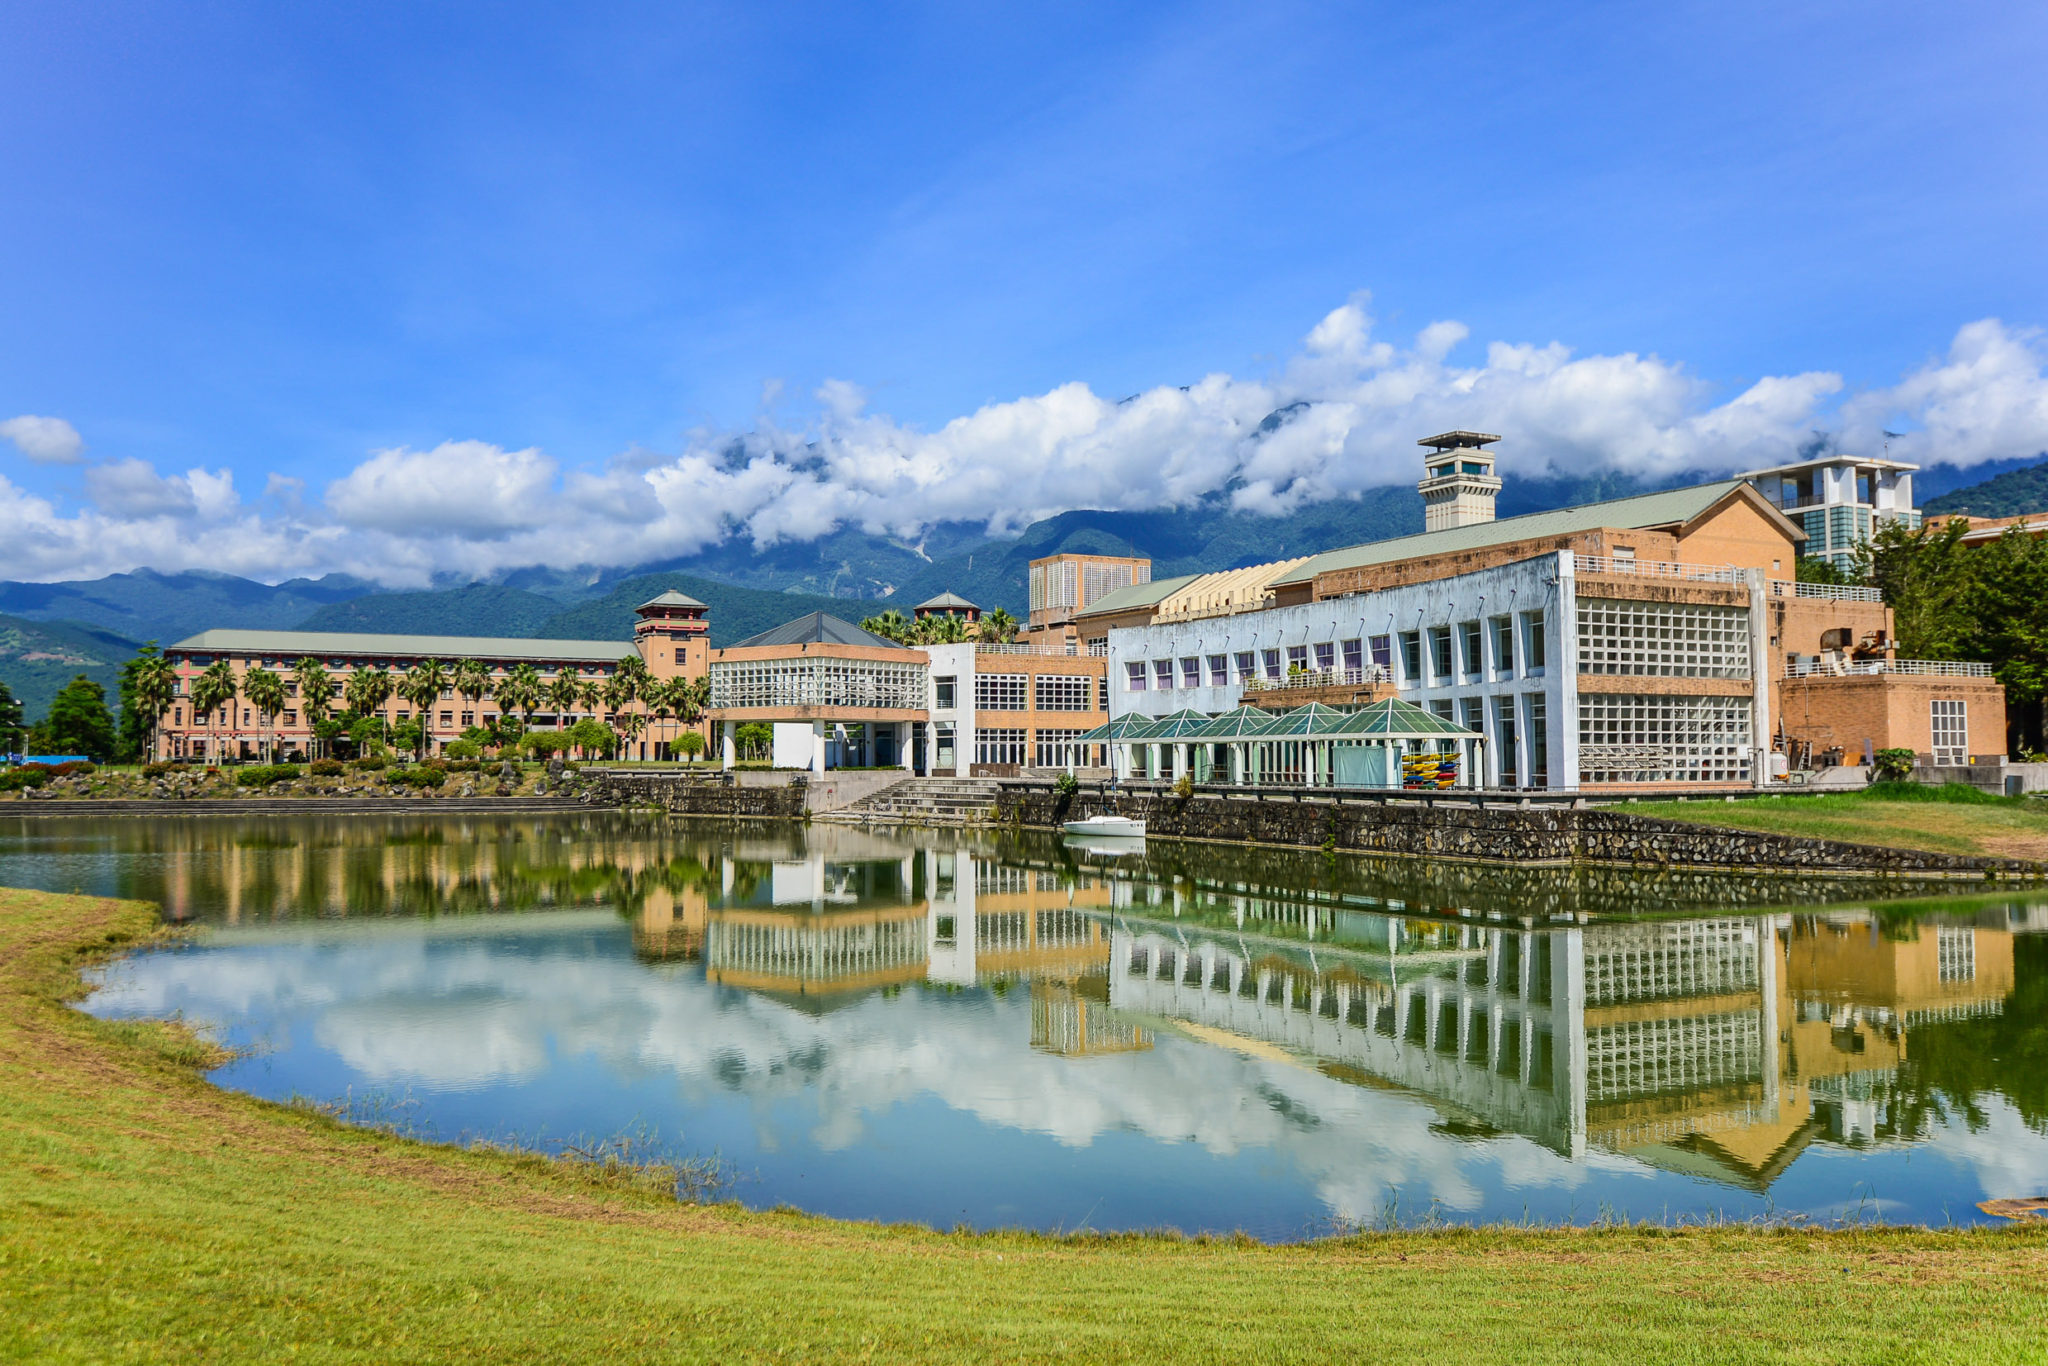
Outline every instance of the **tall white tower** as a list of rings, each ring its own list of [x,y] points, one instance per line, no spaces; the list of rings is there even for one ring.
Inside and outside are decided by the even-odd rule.
[[[1425,457],[1426,474],[1417,487],[1425,502],[1426,530],[1431,531],[1492,522],[1496,518],[1496,496],[1503,483],[1494,473],[1494,455],[1484,448],[1502,438],[1496,435],[1459,430],[1423,439],[1417,444],[1433,452]]]

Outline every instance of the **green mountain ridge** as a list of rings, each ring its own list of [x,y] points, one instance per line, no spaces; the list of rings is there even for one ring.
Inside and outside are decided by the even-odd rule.
[[[29,721],[41,720],[58,690],[82,673],[105,687],[111,706],[118,696],[120,667],[139,649],[139,642],[110,631],[77,622],[31,620],[0,614],[0,677],[24,706]]]
[[[2048,459],[2029,466],[2001,473],[1983,482],[1927,499],[1921,506],[1924,515],[1967,515],[1981,517],[2006,517],[2048,511]]]

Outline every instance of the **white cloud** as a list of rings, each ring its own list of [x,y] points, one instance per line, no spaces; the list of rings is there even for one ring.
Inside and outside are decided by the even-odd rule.
[[[0,421],[0,438],[13,443],[22,454],[32,461],[48,464],[73,464],[80,460],[85,445],[76,429],[64,419],[43,416],[24,415]]]
[[[1078,380],[919,429],[874,412],[859,385],[834,379],[816,389],[814,417],[794,427],[765,408],[752,431],[695,430],[670,454],[635,446],[599,469],[564,470],[546,452],[465,441],[374,452],[310,502],[274,476],[258,509],[240,503],[227,471],[162,475],[135,459],[93,466],[84,475],[90,506],[74,512],[0,481],[0,577],[83,577],[146,565],[167,571],[199,565],[271,579],[343,568],[399,586],[446,572],[475,575],[526,565],[626,565],[691,553],[736,538],[758,545],[811,540],[842,526],[912,538],[937,521],[976,521],[1002,532],[1071,508],[1151,509],[1227,490],[1236,508],[1281,513],[1312,500],[1405,488],[1417,475],[1416,438],[1452,427],[1500,432],[1504,476],[1620,471],[1650,477],[1732,470],[1790,459],[1818,436],[1842,450],[1877,452],[1890,428],[1897,458],[1967,465],[2048,450],[2048,359],[2039,333],[1987,318],[1961,327],[1947,350],[1889,387],[1851,392],[1829,371],[1765,377],[1726,399],[1676,361],[1636,353],[1578,356],[1565,344],[1491,341],[1472,354],[1470,330],[1458,321],[1432,321],[1405,344],[1382,337],[1363,294],[1333,310],[1308,332],[1298,353],[1266,377],[1217,374],[1111,401]],[[76,433],[58,418],[0,424],[18,446],[76,453]]]
[[[557,469],[555,461],[533,448],[509,452],[479,441],[454,441],[420,453],[405,449],[382,450],[328,487],[325,501],[345,524],[361,529],[416,535],[443,535],[461,538],[494,538],[545,524]]]

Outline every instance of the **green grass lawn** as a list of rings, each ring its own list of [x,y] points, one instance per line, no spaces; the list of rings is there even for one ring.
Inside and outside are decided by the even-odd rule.
[[[1303,1246],[1135,1237],[966,1236],[680,1204],[635,1184],[535,1158],[426,1146],[220,1091],[200,1077],[210,1050],[176,1025],[99,1022],[69,1009],[82,959],[151,934],[151,909],[133,903],[0,890],[0,1359],[41,1361],[488,1362],[820,1360],[1287,1362],[1404,1359],[1450,1362],[2041,1361],[2048,1333],[2048,1226],[1976,1231],[1601,1230],[1379,1234]]]
[[[1638,815],[1779,834],[1963,855],[1986,855],[2048,861],[2048,799],[2007,798],[1958,784],[1936,787],[1907,784],[1884,784],[1857,792],[1806,796],[1784,795],[1731,801],[1643,802],[1613,804],[1615,809]]]

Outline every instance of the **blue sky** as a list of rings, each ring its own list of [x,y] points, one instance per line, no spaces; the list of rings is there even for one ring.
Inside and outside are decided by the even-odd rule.
[[[266,577],[354,566],[398,582],[445,570],[485,573],[550,553],[631,562],[724,537],[806,537],[843,520],[905,535],[941,516],[1013,522],[1072,504],[1152,505],[1237,481],[1248,506],[1276,506],[1409,480],[1418,422],[1503,430],[1507,467],[1733,467],[1782,458],[1815,430],[1864,445],[1883,427],[1915,433],[1915,458],[1977,461],[2047,449],[2048,197],[2048,9],[2017,5],[1287,7],[42,5],[0,9],[0,438],[0,576],[40,578],[205,563]],[[1249,441],[1268,402],[1316,405],[1284,449]],[[453,476],[471,486],[454,501],[419,494]]]

